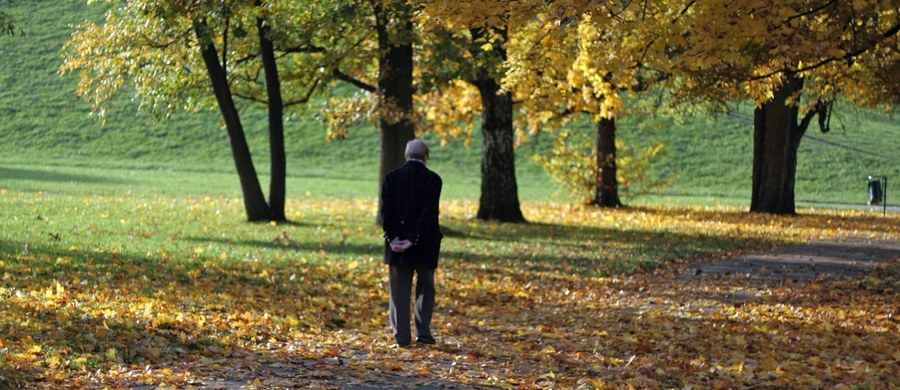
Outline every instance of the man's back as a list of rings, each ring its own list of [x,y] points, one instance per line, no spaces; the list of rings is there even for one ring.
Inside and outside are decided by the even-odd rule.
[[[438,220],[439,214],[439,200],[442,187],[442,180],[437,174],[428,170],[421,161],[410,160],[403,166],[389,173],[385,179],[382,190],[382,214],[386,239],[410,240],[413,244],[412,252],[402,257],[421,257],[421,261],[436,267],[438,250],[441,237]],[[385,262],[401,258],[388,250]]]

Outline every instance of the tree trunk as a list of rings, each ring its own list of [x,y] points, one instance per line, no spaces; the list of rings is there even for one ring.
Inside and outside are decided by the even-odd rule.
[[[602,118],[597,124],[598,133],[597,146],[597,164],[596,187],[594,205],[601,207],[618,207],[622,206],[618,193],[616,154],[616,130],[615,119]]]
[[[285,209],[286,189],[286,162],[284,138],[283,109],[283,102],[277,64],[275,59],[273,43],[270,37],[270,28],[262,18],[258,18],[257,23],[261,54],[265,75],[267,92],[268,108],[269,138],[271,157],[271,172],[269,196],[269,206],[271,210],[271,219],[275,221],[286,221]]]
[[[801,91],[803,86],[802,78],[790,75],[786,81],[777,91],[772,99],[755,110],[754,117],[754,135],[753,188],[750,212],[780,214],[795,214],[795,195],[794,188],[796,177],[797,153],[800,142],[809,124],[809,118],[805,118],[802,123],[798,123],[799,107],[787,105],[787,99]]]
[[[376,18],[376,28],[379,46],[379,73],[377,90],[380,104],[380,120],[379,202],[376,223],[382,224],[380,185],[389,172],[405,164],[404,154],[406,143],[415,137],[415,125],[413,121],[413,50],[412,41],[413,27],[408,3],[400,2],[390,5],[386,9],[382,1],[374,1],[373,5]]]
[[[526,222],[519,205],[515,167],[513,120],[512,122],[513,108],[512,96],[510,92],[498,93],[501,87],[494,78],[490,76],[487,69],[481,68],[475,85],[480,91],[483,108],[482,115],[483,151],[481,169],[482,177],[480,202],[477,214],[477,219],[504,222]]]
[[[230,141],[232,153],[242,189],[245,209],[249,221],[262,221],[269,220],[271,216],[271,211],[266,201],[261,189],[237,109],[232,96],[225,71],[219,62],[218,53],[214,45],[208,38],[208,28],[204,22],[194,22],[194,29],[201,46],[201,53],[221,112],[225,122]]]

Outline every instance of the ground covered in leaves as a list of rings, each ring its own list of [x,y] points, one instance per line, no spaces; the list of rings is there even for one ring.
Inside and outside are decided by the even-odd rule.
[[[292,224],[242,224],[240,199],[78,196],[0,191],[0,387],[57,388],[381,388],[385,387],[500,388],[888,388],[900,386],[900,323],[896,316],[900,270],[896,253],[869,273],[841,277],[825,273],[811,279],[767,278],[727,275],[696,276],[692,269],[744,253],[813,240],[900,241],[900,216],[858,212],[807,211],[796,217],[752,216],[740,210],[717,208],[649,208],[602,210],[559,204],[525,204],[527,226],[474,222],[474,203],[443,202],[442,224],[446,237],[438,278],[438,307],[433,327],[439,343],[434,347],[392,348],[386,316],[386,268],[380,264],[381,242],[370,201],[295,200],[288,205]]]

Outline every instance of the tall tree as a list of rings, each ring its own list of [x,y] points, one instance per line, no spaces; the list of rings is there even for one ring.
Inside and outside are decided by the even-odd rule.
[[[266,86],[269,129],[271,175],[269,195],[269,205],[271,209],[271,219],[278,221],[285,221],[286,181],[287,174],[284,135],[284,104],[275,53],[271,27],[263,17],[257,17],[257,29],[259,40],[260,55],[262,60]],[[257,1],[257,6],[261,5],[261,1]]]
[[[349,47],[357,36],[340,33],[341,25],[322,19],[336,17],[330,4],[240,0],[216,2],[185,2],[172,0],[120,1],[109,0],[113,4],[103,25],[87,22],[79,27],[67,44],[62,72],[80,71],[79,95],[93,104],[94,111],[101,117],[107,116],[115,95],[128,85],[140,102],[142,110],[164,117],[181,108],[189,111],[218,108],[225,123],[242,188],[247,216],[250,221],[284,220],[286,168],[284,149],[284,109],[306,103],[333,76],[317,70],[333,66]],[[263,196],[247,143],[235,98],[250,104],[260,104],[269,109],[269,135],[271,154],[271,176],[269,202]],[[281,77],[278,61],[285,65],[286,73]],[[324,53],[324,46],[335,48],[327,57]],[[249,26],[255,26],[258,34],[248,34]]]
[[[900,21],[896,1],[848,2],[826,1],[751,2],[743,1],[726,4],[715,2],[685,5],[690,32],[678,52],[681,62],[674,68],[683,78],[682,96],[719,100],[747,97],[755,99],[753,170],[751,212],[794,214],[797,153],[801,140],[813,118],[818,114],[821,131],[827,131],[831,103],[841,94],[860,105],[897,104],[898,98],[896,83],[885,83],[885,73],[900,68],[900,47],[897,43]],[[715,17],[714,22],[703,16]]]
[[[225,69],[219,59],[218,51],[213,43],[213,39],[206,20],[194,20],[194,28],[202,55],[213,90],[224,120],[231,144],[232,153],[244,196],[244,203],[248,221],[262,221],[270,218],[271,210],[264,198],[246,139],[240,117],[232,96]]]
[[[467,80],[479,90],[482,106],[482,131],[481,194],[476,218],[484,220],[494,220],[504,222],[525,222],[520,206],[515,167],[513,115],[513,101],[511,92],[501,90],[500,80],[502,76],[498,75],[496,69],[499,63],[506,62],[506,50],[503,43],[508,39],[505,29],[499,29],[491,33],[480,27],[471,30],[471,35],[474,45],[470,47],[470,52],[478,63],[474,78]],[[486,45],[477,45],[478,42],[487,42],[492,34],[497,37],[489,50],[485,50]]]
[[[475,87],[479,93],[482,131],[481,192],[477,214],[478,219],[505,222],[525,222],[519,201],[515,167],[515,136],[512,92],[503,89],[501,84],[507,60],[506,44],[509,39],[508,27],[513,11],[506,2],[482,2],[470,1],[452,2],[436,1],[425,7],[420,18],[427,40],[422,58],[425,89],[437,90],[453,99],[452,93],[464,93],[465,88],[455,84],[459,79]],[[470,112],[453,107],[450,113],[438,113],[432,109],[430,116],[444,115],[444,118],[460,118],[457,114]]]
[[[556,15],[557,27],[547,26],[551,31],[560,29],[579,14],[594,24],[604,45],[595,57],[596,69],[616,71],[611,83],[623,88],[639,82],[647,70],[664,76],[680,102],[703,101],[724,104],[749,98],[757,103],[754,137],[754,167],[752,212],[794,214],[794,185],[799,142],[814,116],[819,113],[823,130],[827,130],[827,106],[841,94],[858,104],[870,106],[886,103],[890,108],[898,102],[898,88],[888,75],[900,70],[897,40],[900,18],[895,0],[847,2],[829,0],[761,1],[713,1],[675,0],[655,2],[595,2],[569,0],[550,3],[547,15]]]
[[[579,185],[590,187],[592,194],[589,203],[602,207],[618,207],[622,205],[619,193],[619,174],[616,129],[616,119],[622,114],[625,106],[620,94],[646,88],[647,82],[660,78],[633,64],[622,60],[612,61],[613,55],[604,56],[597,53],[614,53],[616,42],[610,39],[614,30],[618,37],[625,37],[624,29],[618,25],[628,25],[638,9],[585,8],[588,12],[582,12],[564,4],[546,3],[520,30],[504,85],[517,93],[516,98],[533,119],[525,120],[530,129],[552,129],[564,125],[570,115],[582,113],[590,117],[596,129],[592,165],[593,171],[590,175],[566,173],[565,165],[553,160],[566,157],[554,151],[552,158],[541,158],[542,163],[553,175],[573,176]],[[569,155],[574,160],[581,159],[580,152]],[[569,148],[564,144],[556,146]]]
[[[365,94],[336,100],[338,104],[325,112],[329,124],[328,139],[347,137],[349,127],[366,120],[376,122],[379,129],[380,144],[378,182],[382,183],[388,172],[405,164],[404,152],[406,143],[417,135],[413,103],[415,90],[413,72],[414,53],[413,49],[416,38],[413,23],[413,14],[416,8],[407,0],[368,0],[342,2],[344,9],[338,22],[347,26],[348,30],[360,35],[355,51],[341,55],[341,61],[332,65],[331,74],[336,80],[341,80],[362,90]],[[377,67],[371,67],[371,58],[377,58]],[[376,223],[381,224],[382,220],[380,213],[376,215]],[[369,37],[371,30],[376,32],[374,40]],[[367,111],[369,115],[358,116],[360,111]],[[329,52],[335,48],[324,48]],[[379,211],[381,199],[379,195]]]
[[[413,25],[410,5],[404,1],[371,0],[375,18],[375,28],[378,39],[378,81],[377,86],[379,106],[380,148],[379,177],[380,184],[389,172],[403,165],[405,161],[404,152],[406,143],[415,137],[415,129],[413,101]],[[381,223],[380,210],[376,222]],[[381,197],[379,193],[379,211]]]

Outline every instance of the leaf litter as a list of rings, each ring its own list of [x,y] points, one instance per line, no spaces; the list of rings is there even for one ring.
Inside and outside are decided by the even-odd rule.
[[[691,276],[700,265],[790,243],[852,236],[864,240],[898,241],[897,217],[851,212],[813,212],[795,217],[759,216],[722,208],[640,208],[608,211],[554,203],[526,204],[527,225],[490,224],[473,220],[474,204],[448,201],[441,216],[447,235],[439,272],[438,307],[433,326],[439,344],[402,349],[392,347],[386,315],[386,271],[380,262],[377,229],[369,224],[374,203],[362,201],[306,201],[289,204],[296,226],[248,226],[227,221],[239,219],[239,203],[229,198],[127,199],[101,213],[94,208],[110,199],[84,198],[82,211],[61,211],[69,200],[7,192],[0,197],[6,210],[0,269],[0,387],[57,388],[535,388],[795,388],[799,387],[888,388],[900,385],[896,368],[900,355],[900,325],[896,317],[898,258],[888,258],[868,272],[848,276],[822,275],[802,280],[720,275]],[[25,217],[40,205],[42,219]]]

